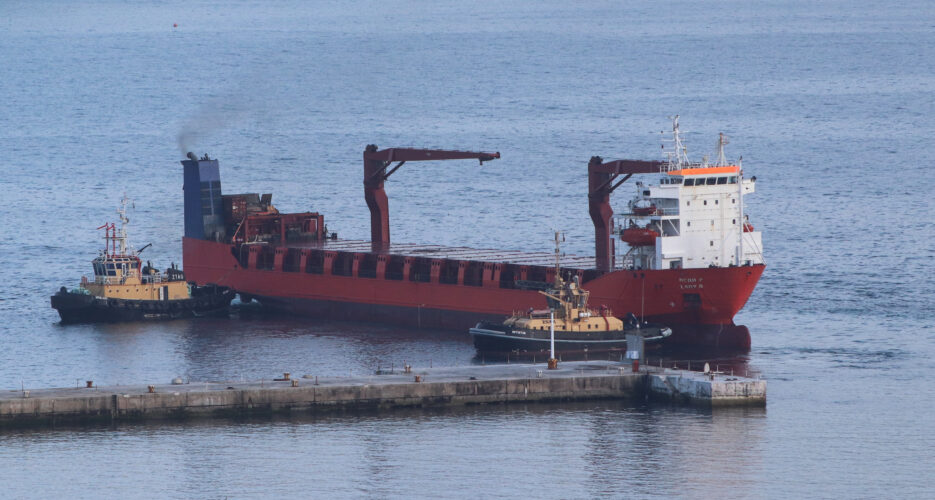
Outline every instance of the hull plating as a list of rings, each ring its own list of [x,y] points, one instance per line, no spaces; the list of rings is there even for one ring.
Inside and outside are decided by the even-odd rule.
[[[512,312],[540,306],[544,300],[536,291],[406,281],[271,270],[243,269],[233,256],[230,245],[189,238],[183,238],[183,248],[186,277],[200,284],[218,284],[256,298],[266,305],[293,313],[341,319],[365,320],[416,326],[466,330],[482,320],[501,321]],[[608,306],[619,317],[631,312],[650,321],[673,327],[673,334],[666,344],[696,345],[748,349],[750,345],[749,333],[745,327],[734,327],[733,317],[745,304],[764,269],[763,265],[741,267],[610,272],[582,285],[591,292],[591,304]]]

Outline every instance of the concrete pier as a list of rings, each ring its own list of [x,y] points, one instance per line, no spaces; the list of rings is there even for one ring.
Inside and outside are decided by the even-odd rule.
[[[709,376],[694,372],[644,367],[635,374],[628,365],[604,361],[560,363],[558,370],[547,370],[545,364],[520,364],[425,368],[359,377],[311,377],[243,382],[222,382],[54,389],[0,391],[0,427],[35,426],[71,423],[114,422],[195,418],[224,418],[263,415],[409,407],[423,407],[520,402],[524,403],[660,397],[674,401],[706,406],[743,405],[765,405],[766,381],[720,375]]]
[[[648,394],[655,399],[667,399],[673,401],[705,406],[766,406],[766,381],[761,379],[753,379],[724,374],[711,374],[682,370],[660,370],[656,372],[647,374]]]

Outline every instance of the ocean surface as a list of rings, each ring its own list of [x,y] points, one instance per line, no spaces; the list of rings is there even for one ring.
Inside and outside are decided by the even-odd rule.
[[[148,324],[61,326],[48,298],[62,285],[75,286],[103,243],[97,226],[112,220],[123,193],[134,199],[130,230],[133,246],[154,243],[142,256],[162,266],[181,261],[183,151],[220,158],[225,192],[270,192],[281,211],[322,211],[329,228],[348,238],[369,238],[369,216],[361,187],[361,155],[366,144],[500,151],[503,159],[480,166],[471,161],[405,165],[388,183],[393,241],[548,251],[553,229],[567,232],[566,252],[592,255],[593,229],[587,213],[586,165],[590,157],[660,159],[660,133],[678,113],[691,158],[713,153],[718,131],[730,136],[729,157],[742,156],[746,174],[758,176],[757,192],[745,200],[751,222],[763,232],[767,271],[737,321],[752,330],[751,353],[724,360],[769,379],[767,408],[713,411],[618,403],[501,407],[296,419],[0,432],[0,495],[4,498],[713,498],[932,498],[935,494],[935,272],[935,184],[930,180],[935,109],[935,5],[927,1],[525,2],[1,1],[0,9],[0,390],[96,384],[271,378],[280,374],[364,374],[386,365],[459,365],[476,362],[468,334],[269,316],[245,310],[228,318]],[[622,208],[633,192],[632,184],[617,191],[615,205]]]

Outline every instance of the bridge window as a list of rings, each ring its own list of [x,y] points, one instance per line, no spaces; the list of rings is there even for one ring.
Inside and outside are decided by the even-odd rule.
[[[694,186],[695,182],[695,179],[689,178],[684,180],[684,185],[687,186]]]
[[[717,178],[715,177],[710,177],[706,179],[706,184],[709,185],[715,185],[717,182]]]
[[[728,177],[719,177],[717,181],[718,186],[719,185],[723,184],[727,184],[728,179],[726,178]]]
[[[729,183],[732,184],[736,184],[737,182],[737,177],[735,176],[731,176],[729,179]]]

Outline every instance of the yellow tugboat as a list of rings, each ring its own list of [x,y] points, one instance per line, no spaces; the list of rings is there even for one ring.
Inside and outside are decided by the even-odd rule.
[[[588,308],[589,291],[581,288],[577,277],[570,281],[562,279],[559,264],[559,233],[556,237],[556,263],[555,282],[551,289],[539,292],[546,297],[548,308],[537,310],[531,308],[525,312],[514,313],[501,324],[482,322],[470,330],[476,349],[483,352],[510,352],[549,353],[553,340],[556,352],[600,352],[626,349],[626,334],[640,334],[647,343],[660,341],[672,334],[671,328],[643,323],[632,313],[626,313],[626,324],[603,305],[597,312]]]
[[[79,287],[70,291],[64,285],[51,299],[51,305],[58,311],[63,323],[129,321],[190,317],[219,313],[226,313],[235,293],[230,289],[210,285],[199,287],[187,283],[183,272],[173,265],[163,273],[149,265],[143,266],[138,254],[150,245],[135,251],[129,248],[126,227],[129,222],[127,215],[128,200],[125,195],[117,212],[122,222],[119,230],[114,223],[104,224],[97,229],[105,229],[105,247],[97,258],[92,261],[94,276],[93,281],[84,276]]]

